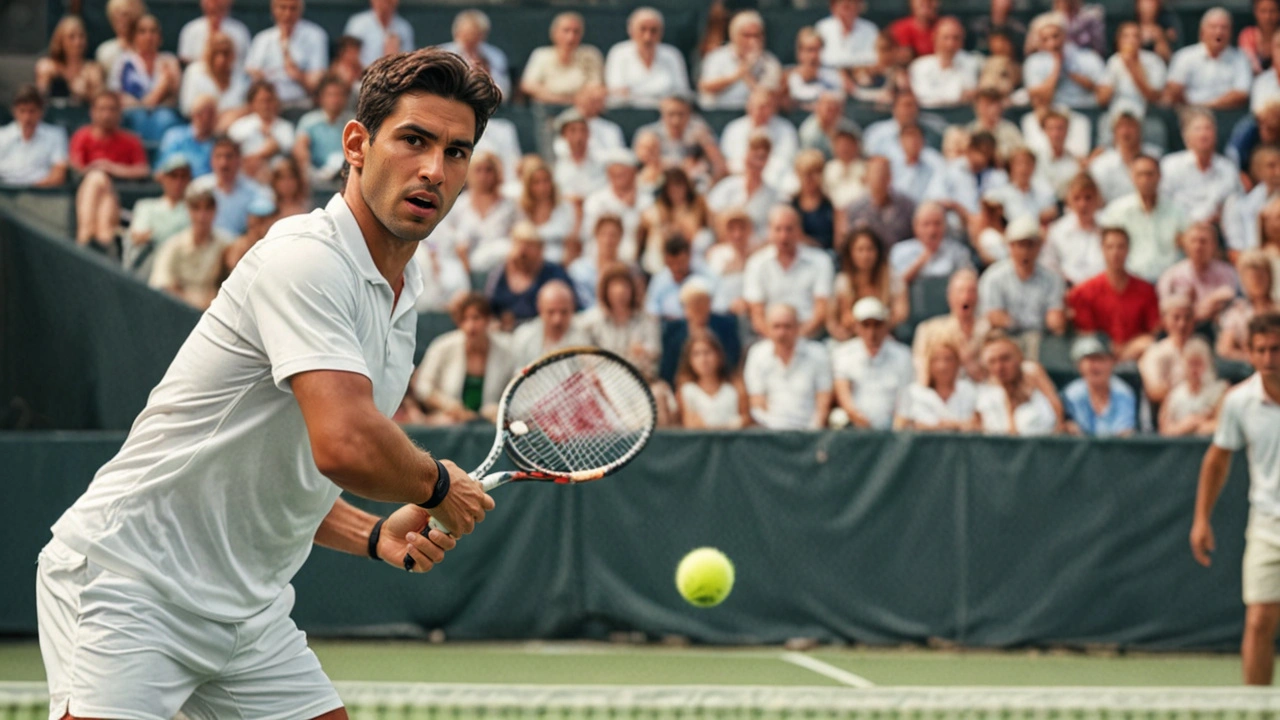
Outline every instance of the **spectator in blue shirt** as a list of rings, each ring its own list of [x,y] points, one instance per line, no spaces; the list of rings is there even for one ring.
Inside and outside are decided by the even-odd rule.
[[[646,312],[665,320],[673,320],[683,317],[683,310],[680,300],[680,288],[687,280],[697,275],[692,268],[692,257],[691,246],[688,240],[677,234],[672,234],[665,241],[663,247],[665,268],[653,276],[647,291],[645,307]]]
[[[1119,437],[1134,434],[1136,419],[1136,394],[1126,383],[1113,375],[1115,360],[1105,342],[1098,336],[1086,335],[1078,338],[1072,346],[1071,357],[1076,364],[1081,376],[1066,387],[1063,393],[1065,408],[1070,420],[1069,428],[1072,432],[1093,437]]]
[[[317,93],[318,108],[303,115],[298,121],[293,152],[299,167],[308,172],[314,181],[327,181],[336,178],[342,167],[344,158],[342,140],[343,129],[352,116],[346,110],[350,94],[350,87],[338,76],[329,73],[321,80]]]
[[[257,198],[270,195],[271,191],[242,174],[240,148],[236,141],[221,135],[214,142],[210,163],[212,169],[210,174],[199,177],[191,183],[198,188],[212,188],[216,201],[216,214],[214,226],[236,237],[246,232],[249,207]]]
[[[189,164],[194,178],[211,173],[211,160],[215,139],[216,122],[218,117],[217,98],[211,95],[202,95],[193,102],[191,112],[191,120],[190,124],[173,127],[166,131],[159,145],[157,165],[164,164],[169,157],[178,154],[184,156]]]
[[[572,281],[562,266],[543,260],[543,242],[535,225],[528,221],[519,221],[513,227],[511,233],[511,250],[505,263],[493,270],[488,276],[485,292],[502,329],[509,331],[522,322],[538,316],[537,303],[538,292],[549,282],[559,280],[571,287]],[[575,310],[581,310],[581,305],[575,295]]]

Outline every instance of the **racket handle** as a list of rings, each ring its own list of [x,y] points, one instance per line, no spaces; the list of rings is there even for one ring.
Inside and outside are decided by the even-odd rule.
[[[509,471],[488,474],[478,481],[483,491],[487,493],[512,480],[517,473]],[[427,529],[434,529],[449,535],[454,534],[433,515],[429,521]],[[411,556],[406,554],[403,561],[404,568],[410,572],[416,563]]]

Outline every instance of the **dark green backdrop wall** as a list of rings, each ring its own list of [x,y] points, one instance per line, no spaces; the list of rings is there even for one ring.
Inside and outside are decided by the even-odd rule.
[[[458,639],[599,636],[616,628],[721,643],[776,643],[798,636],[882,644],[943,639],[976,646],[1109,644],[1152,649],[1226,649],[1237,643],[1242,619],[1239,575],[1247,482],[1243,460],[1237,463],[1215,519],[1219,549],[1210,570],[1195,565],[1186,546],[1202,442],[1044,440],[829,432],[784,434],[660,433],[642,456],[615,478],[581,487],[509,487],[497,492],[498,509],[428,577],[410,576],[366,560],[317,549],[297,579],[297,622],[316,634],[418,633],[437,628]],[[123,441],[120,434],[0,433],[0,484],[9,496],[0,508],[5,543],[0,560],[0,634],[34,633],[34,562],[51,524]],[[674,568],[682,554],[699,545],[719,546],[737,562],[739,584],[730,599],[715,611],[696,610],[682,603],[673,587]],[[492,438],[490,428],[470,427],[414,433],[420,444],[467,466],[480,460]]]

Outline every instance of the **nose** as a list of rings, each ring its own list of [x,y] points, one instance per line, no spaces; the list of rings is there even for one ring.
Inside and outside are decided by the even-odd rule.
[[[418,171],[419,178],[434,186],[443,185],[445,160],[443,148],[436,147],[423,154]]]

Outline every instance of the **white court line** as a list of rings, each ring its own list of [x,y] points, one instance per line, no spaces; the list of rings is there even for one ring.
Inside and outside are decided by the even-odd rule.
[[[859,688],[873,688],[875,684],[863,677],[830,664],[808,655],[796,652],[784,652],[779,657],[783,661],[810,670],[848,686]]]

